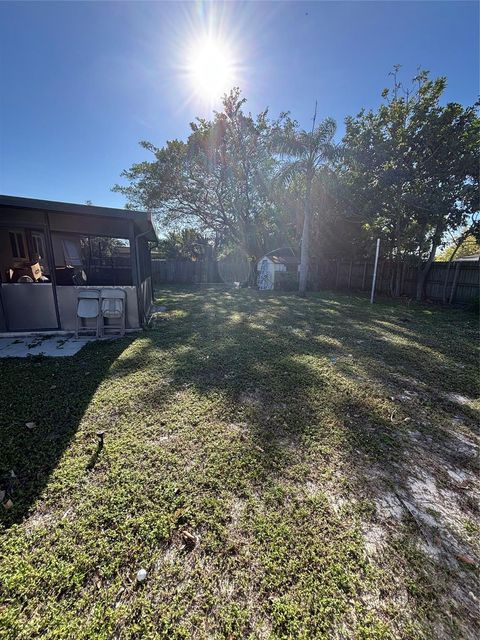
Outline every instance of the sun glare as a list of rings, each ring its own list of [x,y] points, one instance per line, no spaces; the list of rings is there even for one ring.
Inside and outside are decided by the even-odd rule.
[[[188,58],[187,69],[191,84],[194,91],[201,99],[212,101],[218,100],[222,95],[230,90],[235,85],[235,67],[232,54],[227,45],[221,41],[211,38],[207,38],[192,47]]]

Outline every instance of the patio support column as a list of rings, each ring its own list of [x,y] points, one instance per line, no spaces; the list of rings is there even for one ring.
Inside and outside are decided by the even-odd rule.
[[[129,240],[130,244],[130,251],[132,275],[132,284],[136,287],[139,325],[143,326],[143,303],[140,284],[140,275],[138,265],[138,250],[136,240],[134,223],[132,219],[130,222],[130,236]]]
[[[57,320],[57,329],[62,329],[61,324],[57,293],[57,287],[54,255],[49,216],[48,212],[45,212],[45,234],[47,259],[50,270],[50,274],[55,311]]]

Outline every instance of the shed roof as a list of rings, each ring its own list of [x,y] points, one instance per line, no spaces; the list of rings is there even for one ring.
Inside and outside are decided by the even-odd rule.
[[[283,264],[287,265],[289,264],[294,265],[298,265],[300,262],[298,258],[294,256],[286,256],[270,255],[264,256],[274,263],[279,264]]]
[[[157,241],[157,235],[149,212],[88,205],[36,199],[4,195],[0,195],[0,208],[36,211],[59,214],[82,215],[104,218],[126,219],[134,221],[140,233],[146,233],[147,238],[152,241]]]
[[[271,251],[263,256],[260,260],[267,259],[271,261],[276,264],[294,265],[298,265],[300,261],[296,256],[294,250],[290,247],[281,247]]]

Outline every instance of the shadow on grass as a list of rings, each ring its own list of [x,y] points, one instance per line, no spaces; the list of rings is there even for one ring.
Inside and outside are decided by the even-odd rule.
[[[2,408],[0,415],[0,477],[5,493],[4,504],[10,499],[13,505],[10,509],[0,506],[0,521],[5,528],[22,521],[28,514],[32,506],[40,495],[50,476],[75,434],[86,409],[100,384],[105,380],[113,363],[131,342],[131,338],[106,342],[89,344],[73,357],[65,358],[34,357],[26,359],[4,359],[0,361],[0,395]],[[96,434],[92,431],[92,451],[98,442]],[[32,430],[26,427],[27,422],[36,423]],[[97,457],[102,453],[97,449]]]
[[[409,310],[410,320],[407,329],[398,318],[404,311],[390,304],[372,308],[362,299],[316,296],[303,300],[291,295],[258,294],[247,291],[209,291],[204,298],[201,293],[186,289],[166,292],[172,307],[185,312],[180,323],[167,322],[151,334],[141,353],[135,353],[134,360],[123,359],[115,374],[119,375],[149,358],[153,373],[157,362],[163,373],[163,363],[156,358],[160,349],[174,350],[174,364],[168,371],[168,387],[152,388],[142,396],[146,404],[163,402],[170,393],[186,387],[194,388],[198,394],[220,393],[234,420],[246,420],[260,450],[264,450],[266,474],[276,463],[276,458],[285,445],[298,443],[305,434],[329,432],[317,419],[323,415],[344,429],[344,445],[354,452],[360,450],[385,465],[402,457],[404,426],[395,426],[392,414],[403,415],[408,407],[392,395],[404,392],[425,405],[432,403],[446,415],[453,410],[474,419],[476,413],[467,408],[452,405],[446,394],[453,392],[475,395],[479,388],[473,360],[467,374],[459,376],[458,349],[468,351],[473,335],[462,334],[454,342],[450,338],[450,321],[440,309],[423,316],[424,308]],[[370,398],[372,384],[377,386],[381,401]],[[365,394],[365,382],[370,388]],[[439,333],[437,323],[443,324]]]
[[[369,307],[366,301],[336,296],[316,296],[303,300],[290,295],[214,291],[202,298],[201,294],[174,292],[166,293],[173,308],[189,307],[181,329],[166,325],[151,334],[149,349],[169,348],[172,340],[183,336],[169,372],[169,392],[189,388],[201,397],[217,393],[222,399],[221,421],[228,419],[248,432],[243,451],[250,451],[263,472],[255,476],[259,491],[274,478],[288,478],[303,483],[310,478],[304,470],[315,457],[319,466],[337,460],[340,472],[360,498],[385,507],[378,517],[393,520],[395,525],[410,523],[430,555],[430,572],[435,565],[440,572],[460,571],[456,557],[474,553],[448,514],[476,515],[475,503],[457,492],[449,473],[470,479],[474,473],[475,458],[473,442],[477,412],[469,405],[458,404],[449,397],[455,393],[474,397],[479,391],[472,346],[476,329],[460,311],[450,312],[419,307],[407,310],[390,303]],[[468,594],[473,585],[468,572],[462,576],[463,602],[470,617],[475,604]],[[421,576],[429,599],[435,591],[435,574]],[[142,397],[145,404],[159,402],[154,388]],[[461,421],[464,435],[456,433],[454,419]],[[457,320],[463,330],[451,335]],[[160,401],[166,398],[164,387]]]

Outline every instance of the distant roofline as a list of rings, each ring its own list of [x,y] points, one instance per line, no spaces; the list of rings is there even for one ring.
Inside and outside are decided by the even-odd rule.
[[[470,261],[476,261],[480,260],[480,253],[477,253],[457,258],[454,258],[453,262]]]

